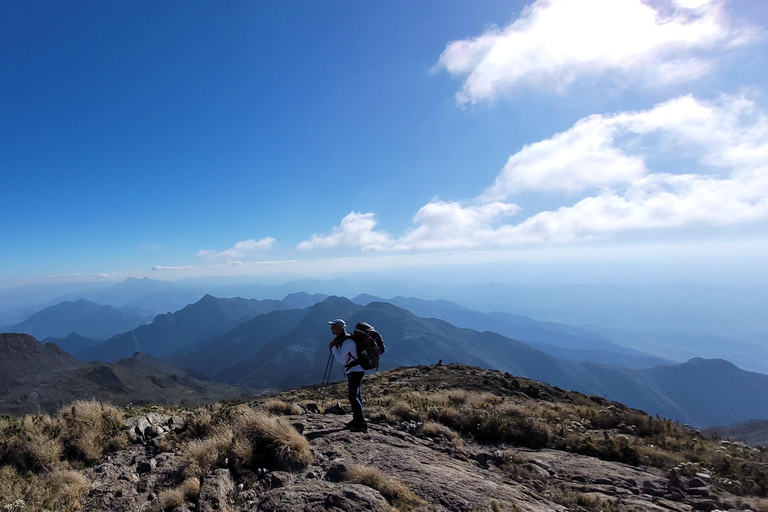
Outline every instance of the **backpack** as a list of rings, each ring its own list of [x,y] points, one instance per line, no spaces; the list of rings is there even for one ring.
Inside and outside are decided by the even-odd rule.
[[[346,366],[347,369],[359,364],[365,370],[378,370],[379,364],[379,356],[384,352],[386,347],[380,334],[369,324],[364,322],[357,323],[353,332],[350,337],[355,343],[357,348],[358,358],[349,362]]]

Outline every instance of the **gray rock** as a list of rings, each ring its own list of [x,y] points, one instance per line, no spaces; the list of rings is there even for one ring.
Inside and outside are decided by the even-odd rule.
[[[712,512],[719,509],[719,504],[712,500],[704,500],[702,501],[695,501],[690,503],[693,509],[697,511]]]
[[[344,480],[347,471],[347,467],[343,460],[335,460],[331,465],[327,471],[324,478],[331,482],[340,482]]]
[[[642,491],[644,494],[648,494],[652,496],[662,496],[667,494],[665,487],[661,482],[655,481],[645,480],[642,485]]]
[[[698,477],[692,477],[688,482],[688,486],[692,488],[696,488],[705,487],[711,484],[711,479],[710,477],[709,482],[707,482],[702,479]]]
[[[156,438],[171,432],[179,432],[185,428],[185,424],[184,420],[181,416],[175,415],[171,416],[153,412],[142,416],[126,419],[125,424],[129,440],[133,443],[142,443],[154,438]]]
[[[694,496],[705,497],[709,497],[711,493],[708,485],[703,487],[693,487],[687,489],[687,494]]]
[[[293,476],[291,473],[279,471],[273,471],[266,476],[267,482],[270,488],[277,488],[284,487],[289,484],[293,480]]]
[[[235,485],[229,470],[220,468],[204,478],[200,489],[198,510],[201,512],[212,512],[224,509],[229,506],[231,496],[235,489]]]
[[[384,512],[391,509],[388,503],[377,491],[361,485],[351,484],[332,484],[320,481],[307,484],[268,491],[253,510],[263,512],[319,512],[329,510],[336,512]]]

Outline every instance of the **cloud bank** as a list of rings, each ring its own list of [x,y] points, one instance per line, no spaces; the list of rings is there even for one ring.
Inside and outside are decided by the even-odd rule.
[[[515,87],[526,86],[562,92],[580,78],[609,78],[619,83],[629,80],[655,85],[694,80],[708,73],[713,66],[712,51],[742,45],[756,38],[756,30],[747,26],[735,26],[730,20],[721,2],[713,0],[670,0],[651,3],[640,0],[538,0],[522,11],[519,17],[504,28],[492,27],[478,37],[450,42],[439,58],[436,68],[466,79],[456,100],[463,104],[495,99],[504,92]]]
[[[246,258],[251,257],[273,247],[276,241],[274,238],[266,237],[258,241],[251,239],[238,242],[231,248],[220,252],[211,250],[202,250],[198,252],[198,256],[214,261],[218,261],[229,262]]]
[[[560,243],[605,237],[625,231],[681,228],[695,226],[734,226],[768,218],[768,116],[753,102],[743,97],[725,96],[713,103],[689,96],[683,96],[657,105],[649,110],[590,116],[578,121],[569,130],[527,146],[511,156],[493,184],[474,200],[466,202],[430,201],[413,216],[414,226],[398,239],[374,230],[374,214],[351,213],[328,237],[314,236],[299,246],[306,249],[348,245],[373,250],[403,251],[460,248],[486,248],[550,242]],[[522,192],[546,195],[567,193],[574,197],[572,205],[533,213],[516,224],[507,221],[524,210],[513,201]]]

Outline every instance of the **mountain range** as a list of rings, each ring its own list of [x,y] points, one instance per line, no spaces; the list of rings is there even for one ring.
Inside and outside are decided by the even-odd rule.
[[[397,297],[386,302],[376,301],[364,304],[375,296],[357,296],[354,302],[342,297],[297,293],[280,300],[228,299],[207,295],[175,312],[158,315],[154,321],[75,352],[80,361],[100,360],[112,364],[141,352],[190,369],[199,377],[260,390],[282,389],[320,382],[328,359],[328,319],[344,317],[350,326],[362,320],[372,323],[384,336],[388,349],[382,358],[382,369],[402,366],[431,365],[440,360],[497,369],[569,389],[597,395],[699,427],[768,418],[768,376],[744,371],[725,361],[696,358],[679,365],[625,348],[585,329],[552,322],[542,322],[506,313],[479,313],[445,301],[427,301]],[[71,347],[92,342],[82,337],[66,337],[61,344]],[[624,366],[603,364],[613,358]],[[395,302],[419,312],[421,316],[394,304]],[[590,355],[595,354],[593,361],[576,360]],[[333,378],[343,378],[337,365]],[[445,318],[465,327],[459,327],[438,317]]]
[[[29,334],[0,334],[0,389],[4,390],[0,397],[0,414],[18,414],[56,411],[61,407],[76,400],[94,398],[120,405],[134,404],[169,403],[194,405],[206,402],[244,397],[253,394],[253,390],[247,390],[205,380],[189,371],[143,354],[137,354],[112,364],[98,363],[84,364],[51,343],[42,344]]]
[[[384,299],[362,293],[351,301],[363,305],[373,302],[387,302],[407,310],[420,317],[442,319],[456,326],[481,331],[492,331],[513,339],[519,340],[552,355],[578,361],[588,361],[632,368],[648,368],[656,366],[675,362],[611,342],[603,336],[574,326],[555,322],[541,322],[528,317],[501,312],[484,313],[472,310],[446,300],[429,301],[416,298],[395,297],[390,299]]]
[[[100,304],[83,299],[73,301],[64,301],[60,303],[46,308],[33,314],[23,321],[16,324],[0,328],[0,332],[8,332],[27,333],[39,339],[52,337],[63,338],[73,333],[93,339],[105,340],[117,334],[125,332],[147,323],[152,319],[152,315],[140,310],[123,307],[119,308],[112,306]]]
[[[189,346],[226,331],[235,326],[258,315],[281,309],[290,309],[307,304],[313,300],[321,300],[322,296],[313,297],[306,294],[296,294],[287,296],[283,301],[246,299],[239,298],[221,299],[208,295],[176,312],[158,315],[151,323],[113,337],[98,345],[84,349],[76,354],[79,359],[88,361],[96,359],[109,362],[116,361],[139,351],[159,357],[166,356],[184,347]]]

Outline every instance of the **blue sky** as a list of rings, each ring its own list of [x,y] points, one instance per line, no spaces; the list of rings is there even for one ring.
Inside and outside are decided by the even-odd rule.
[[[533,264],[563,268],[622,269],[625,274],[666,266],[658,278],[768,280],[768,104],[766,97],[768,6],[756,1],[659,0],[509,1],[455,2],[396,2],[6,2],[0,3],[0,124],[0,286],[55,279],[150,277],[159,278],[285,272],[322,276],[354,271],[493,268],[492,274]]]

